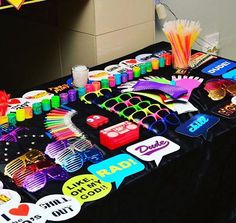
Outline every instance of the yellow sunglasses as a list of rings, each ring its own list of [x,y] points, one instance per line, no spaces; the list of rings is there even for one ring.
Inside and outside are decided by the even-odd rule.
[[[152,104],[147,107],[141,110],[136,111],[129,116],[128,119],[129,121],[133,121],[133,122],[137,123],[143,118],[150,114],[154,114],[155,113],[162,108],[160,106],[159,104]]]
[[[96,91],[90,92],[86,94],[81,97],[81,101],[83,101],[87,104],[91,104],[95,99],[101,96],[103,96],[107,98],[113,97],[112,96],[111,92],[112,94],[112,92],[111,88],[103,88],[101,89]]]
[[[46,158],[44,154],[40,151],[35,149],[31,149],[31,150],[22,155],[8,163],[5,167],[4,170],[4,174],[9,177],[12,178],[14,174],[17,170],[30,164],[36,163],[43,160],[46,160]]]

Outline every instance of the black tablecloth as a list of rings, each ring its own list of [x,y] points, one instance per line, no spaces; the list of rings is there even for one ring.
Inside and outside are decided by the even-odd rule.
[[[236,180],[235,171],[236,167],[235,134],[236,121],[221,118],[221,121],[208,132],[207,141],[200,138],[191,138],[178,134],[173,130],[168,131],[164,136],[173,141],[181,146],[180,150],[172,154],[165,156],[157,168],[154,162],[145,163],[145,171],[127,178],[122,184],[118,190],[112,189],[111,193],[102,199],[85,204],[79,214],[75,217],[67,222],[128,222],[198,222],[230,222],[234,215],[236,200],[235,192]],[[107,158],[120,153],[124,153],[127,146],[123,146],[118,150],[110,152],[103,146],[99,145],[98,130],[92,130],[85,124],[85,120],[88,115],[95,114],[102,114],[110,118],[110,123],[115,124],[125,120],[121,118],[115,117],[109,113],[93,105],[86,105],[79,101],[67,105],[78,111],[78,114],[73,118],[73,122],[83,131],[92,142],[97,144],[104,150],[106,159]],[[207,93],[203,89],[203,84],[199,88],[194,90],[189,101],[200,110],[197,112],[180,115],[181,122],[184,122],[195,114],[200,113],[204,113],[211,114],[210,109],[215,106],[219,102],[214,102],[207,97]],[[153,53],[164,49],[166,50],[170,49],[169,43],[161,42],[126,56],[89,69],[91,70],[104,69],[105,66],[116,63],[124,59],[133,58],[137,55],[143,53]],[[24,201],[29,201],[34,202],[38,199],[48,194],[56,193],[61,193],[60,187],[55,187],[55,184],[49,184],[44,190],[32,195],[15,187],[10,183],[8,179],[4,178],[8,186],[18,191],[22,194]],[[35,117],[21,124],[25,126],[31,126],[39,131],[43,131],[42,124],[45,115]],[[163,76],[169,80],[175,71],[170,67],[165,67],[153,72],[152,75]],[[69,77],[65,77],[28,90],[37,89],[43,89],[65,83]],[[212,77],[201,73],[201,69],[211,61],[194,70],[189,74],[204,78],[204,82]],[[140,140],[154,136],[142,129]],[[45,146],[51,140],[38,143],[38,148],[43,150]],[[73,175],[88,173],[86,164],[82,169]],[[16,92],[10,92],[15,96],[19,96],[23,93],[23,89]],[[24,143],[20,146],[25,147]]]

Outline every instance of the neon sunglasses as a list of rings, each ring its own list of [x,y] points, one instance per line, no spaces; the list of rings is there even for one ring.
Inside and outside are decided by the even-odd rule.
[[[61,152],[65,149],[70,146],[73,147],[74,150],[80,151],[85,150],[88,146],[91,147],[92,147],[92,145],[90,141],[85,138],[75,138],[71,140],[62,140],[53,142],[48,144],[45,150],[45,154],[49,156],[49,157],[53,159]]]
[[[156,112],[160,109],[160,105],[158,104],[154,104],[150,105],[143,109],[139,111],[137,111],[132,114],[128,117],[128,120],[132,121],[136,123],[137,123],[142,119],[149,114],[152,114]]]
[[[31,192],[35,192],[43,188],[44,188],[47,183],[48,182],[52,180],[57,181],[64,181],[68,179],[69,177],[68,173],[61,167],[57,165],[55,165],[35,172],[30,175],[26,177],[22,185],[27,191]]]
[[[43,160],[46,160],[46,158],[44,154],[40,151],[35,149],[32,149],[19,157],[13,160],[6,165],[4,169],[4,173],[5,175],[10,177],[11,178],[16,171],[22,167],[24,167],[30,164],[36,163]]]
[[[1,141],[13,142],[17,142],[17,139],[20,134],[23,134],[27,132],[28,130],[29,132],[29,129],[25,127],[18,127],[16,128],[12,131],[7,133],[7,134],[2,136],[0,140]]]
[[[57,141],[50,143],[47,145],[44,153],[50,157],[50,158],[54,158],[59,152],[63,150],[69,146],[68,140],[61,140]]]
[[[180,124],[180,120],[178,116],[173,112],[170,112],[168,109],[164,108],[159,110],[155,113],[155,114],[160,117],[163,118],[166,123],[171,126],[178,126]]]
[[[129,106],[127,107],[120,112],[119,111],[118,115],[127,119],[135,113],[140,111],[144,111],[143,110],[151,105],[151,102],[147,101],[142,101],[136,104],[137,105]]]
[[[39,170],[47,168],[55,165],[53,162],[47,160],[43,160],[36,163],[31,164],[20,168],[13,174],[12,178],[14,182],[18,187],[22,187],[22,185],[26,177],[34,173]]]
[[[167,130],[167,126],[165,122],[161,117],[156,114],[152,114],[144,117],[138,122],[138,126],[141,126],[145,128],[149,131],[150,131],[157,135],[163,135]]]
[[[78,151],[72,154],[65,157],[59,164],[68,172],[74,172],[78,170],[82,167],[85,162],[89,161],[93,163],[97,163],[103,160],[103,154],[98,148],[94,147],[93,148],[86,150],[82,152],[78,152]]]
[[[81,101],[83,101],[87,104],[91,104],[96,98],[102,96],[108,98],[112,97],[112,93],[111,95],[112,91],[111,88],[102,88],[102,89],[92,92],[90,92],[86,94],[81,97]]]
[[[180,124],[180,120],[179,119],[176,115],[175,113],[170,113],[168,109],[160,109],[160,110],[153,114],[147,116],[141,119],[138,123],[138,125],[143,127],[156,134],[156,135],[160,135],[164,134],[167,130],[167,125],[175,126]]]
[[[110,110],[111,107],[120,102],[126,101],[133,96],[129,93],[124,93],[122,94],[121,94],[117,96],[104,101],[101,103],[102,102],[98,103],[97,104],[97,100],[94,101],[94,103],[98,105],[98,106],[107,110]]]
[[[109,110],[112,112],[118,113],[120,112],[129,106],[132,106],[137,104],[142,101],[140,100],[142,99],[138,96],[135,96],[133,97],[132,97],[125,101],[117,103],[111,107],[110,108]]]
[[[74,154],[74,153],[83,151],[89,149],[93,147],[92,143],[88,140],[86,139],[80,139],[68,147],[58,152],[54,158],[56,163],[61,164],[66,157]]]

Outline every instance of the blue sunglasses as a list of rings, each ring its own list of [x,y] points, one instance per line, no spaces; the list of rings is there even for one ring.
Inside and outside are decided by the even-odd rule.
[[[103,160],[103,153],[99,149],[94,146],[94,147],[91,148],[81,152],[77,151],[73,154],[67,156],[61,161],[60,165],[68,172],[74,172],[78,170],[82,167],[85,162],[89,161],[93,163],[97,163]]]

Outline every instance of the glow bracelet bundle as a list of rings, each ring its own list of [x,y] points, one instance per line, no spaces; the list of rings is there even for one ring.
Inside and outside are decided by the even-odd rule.
[[[83,135],[81,131],[72,123],[71,119],[77,112],[74,110],[64,106],[63,108],[59,108],[51,110],[46,116],[44,124],[46,129],[52,134],[52,136],[56,138],[56,140],[62,140],[71,138],[76,137],[80,137]]]
[[[199,34],[201,30],[199,22],[192,21],[186,20],[177,20],[173,21],[169,21],[165,23],[163,27],[163,31],[171,45],[172,49],[173,60],[173,64],[174,68],[187,69],[189,66],[189,62],[191,54],[191,50],[194,43],[198,37]]]

